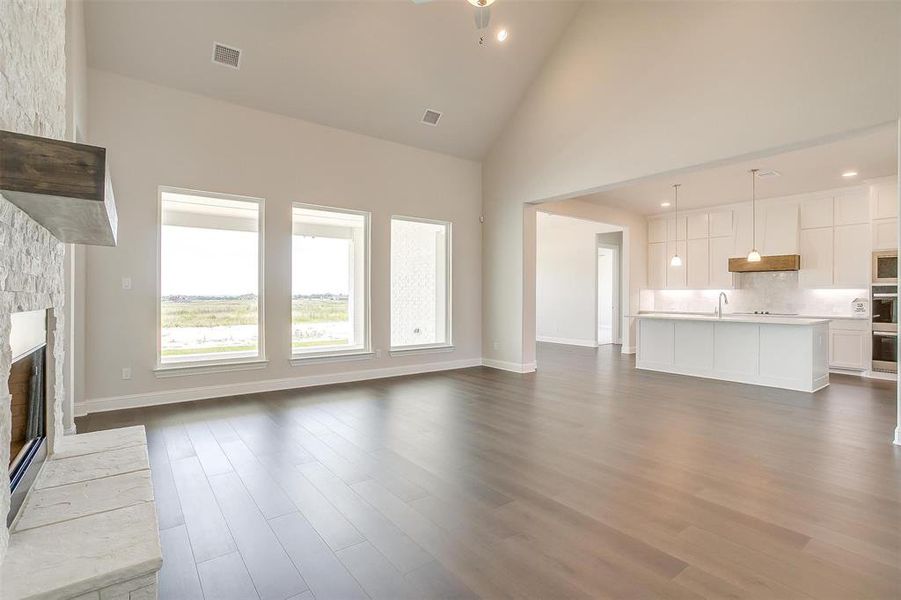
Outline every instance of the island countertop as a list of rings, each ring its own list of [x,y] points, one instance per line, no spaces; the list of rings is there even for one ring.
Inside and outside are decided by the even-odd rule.
[[[640,313],[636,315],[626,315],[630,318],[661,320],[667,320],[708,321],[728,323],[747,323],[777,325],[785,325],[808,326],[829,323],[829,319],[792,317],[786,317],[762,315],[744,315],[726,314],[721,318],[711,314],[667,313]]]

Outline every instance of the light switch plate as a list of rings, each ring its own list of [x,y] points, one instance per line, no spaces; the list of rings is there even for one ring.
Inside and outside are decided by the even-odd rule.
[[[131,290],[132,288],[132,279],[129,277],[123,277],[122,280],[122,289],[125,290]]]

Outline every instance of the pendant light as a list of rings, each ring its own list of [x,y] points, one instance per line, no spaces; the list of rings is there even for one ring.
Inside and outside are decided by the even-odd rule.
[[[747,262],[761,262],[761,256],[756,247],[756,179],[759,169],[755,168],[750,170],[752,181],[752,248],[747,257]]]
[[[676,230],[675,251],[673,257],[671,258],[670,265],[674,267],[679,267],[683,265],[682,260],[678,253],[678,189],[681,184],[673,184],[674,192],[674,207],[675,229]]]

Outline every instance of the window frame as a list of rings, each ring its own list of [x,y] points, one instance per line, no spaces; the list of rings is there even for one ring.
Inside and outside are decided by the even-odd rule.
[[[388,270],[388,287],[389,303],[388,318],[389,324],[388,333],[389,337],[388,342],[390,355],[395,356],[431,353],[436,352],[449,352],[454,350],[452,321],[453,311],[452,303],[453,281],[452,259],[453,251],[453,223],[449,221],[404,215],[391,215],[389,219]],[[392,266],[393,258],[393,230],[391,226],[394,220],[445,226],[446,232],[446,249],[445,264],[446,274],[445,297],[445,321],[446,341],[438,343],[394,346],[391,341],[391,336],[393,316],[393,308],[392,304],[393,292],[392,288],[393,282]]]
[[[313,204],[302,202],[291,202],[291,271],[288,320],[289,326],[293,328],[293,276],[294,208],[297,208],[357,216],[362,216],[364,220],[363,235],[363,292],[362,297],[364,301],[363,316],[363,347],[350,349],[345,348],[325,349],[303,352],[294,352],[292,335],[289,335],[289,363],[295,366],[318,362],[328,362],[371,358],[374,354],[371,341],[371,275],[372,215],[369,211]]]
[[[156,293],[155,297],[156,309],[156,365],[153,373],[158,377],[162,377],[265,368],[267,364],[265,338],[265,199],[256,197],[168,186],[159,186],[157,194],[156,247]],[[161,312],[162,269],[161,260],[162,256],[163,198],[164,193],[180,194],[252,203],[256,204],[258,209],[258,275],[257,279],[258,293],[258,346],[256,355],[233,356],[225,356],[218,358],[187,359],[163,362],[162,357],[162,333]]]

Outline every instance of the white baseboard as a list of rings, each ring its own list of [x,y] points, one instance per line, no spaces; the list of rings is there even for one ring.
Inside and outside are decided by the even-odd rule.
[[[537,365],[535,362],[529,363],[517,363],[492,359],[482,359],[482,365],[491,368],[508,371],[516,373],[529,373],[537,370]]]
[[[537,336],[535,340],[539,342],[588,347],[597,347],[598,345],[595,340],[590,340],[571,338],[562,338],[542,336]]]
[[[621,350],[622,355],[623,354],[635,354],[637,350],[637,346],[623,346]]]
[[[92,399],[76,404],[75,411],[76,416],[83,416],[93,413],[174,403],[239,395],[351,382],[466,368],[480,366],[484,363],[480,358],[468,359],[382,368],[347,371],[337,373],[255,381],[180,389]]]
[[[901,446],[901,425],[900,425],[895,429],[894,440],[893,444]]]

